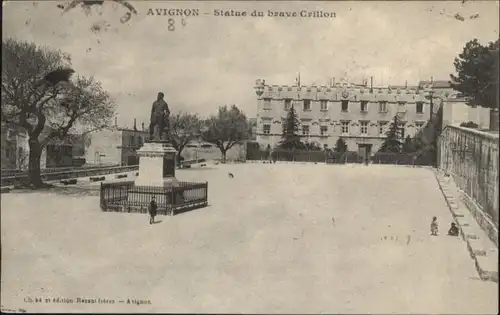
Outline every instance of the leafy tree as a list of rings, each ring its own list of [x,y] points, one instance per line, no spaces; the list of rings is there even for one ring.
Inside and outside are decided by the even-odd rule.
[[[402,146],[402,151],[405,153],[411,153],[415,152],[416,148],[415,147],[415,142],[413,138],[409,135],[405,138],[405,140]]]
[[[498,68],[499,66],[499,40],[492,42],[485,46],[481,45],[476,38],[466,43],[462,52],[455,58],[454,63],[457,75],[450,74],[452,82],[452,87],[462,93],[469,101],[469,105],[479,105],[490,108],[498,108],[499,104],[498,94],[499,88]]]
[[[217,146],[221,152],[223,164],[226,160],[226,154],[228,150],[236,144],[240,143],[244,140],[248,139],[248,121],[246,116],[236,105],[231,105],[231,107],[223,106],[219,107],[217,115],[212,116],[206,120],[204,130],[202,133],[202,139]]]
[[[282,136],[282,140],[278,143],[278,147],[282,149],[305,149],[305,144],[301,141],[299,133],[300,131],[300,122],[297,114],[295,110],[293,104],[289,110],[286,117],[283,125]]]
[[[102,129],[109,125],[115,110],[115,104],[109,95],[94,78],[79,77],[71,78],[74,71],[70,68],[71,64],[69,55],[46,47],[38,46],[34,43],[7,38],[2,42],[2,89],[1,118],[2,122],[12,124],[27,132],[29,146],[28,169],[29,184],[35,189],[43,186],[40,174],[40,159],[43,148],[53,141],[65,139],[70,132],[83,134]]]
[[[177,158],[179,163],[181,160],[181,154],[184,149],[189,142],[199,138],[201,134],[202,122],[197,114],[193,114],[181,112],[179,112],[170,116],[170,139],[174,148],[177,150]]]
[[[306,149],[310,151],[321,151],[322,149],[321,145],[318,143],[314,141],[310,142],[308,142],[304,143],[305,149]]]
[[[402,148],[401,134],[400,125],[400,119],[396,114],[390,126],[388,131],[385,133],[386,137],[380,148],[379,152],[390,152],[397,153],[401,152]]]
[[[348,148],[346,143],[342,138],[338,138],[338,139],[334,148],[334,150],[335,152],[344,153],[348,151]]]

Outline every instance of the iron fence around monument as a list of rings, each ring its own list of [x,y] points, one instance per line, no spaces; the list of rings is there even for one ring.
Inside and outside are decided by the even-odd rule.
[[[108,212],[147,213],[153,196],[155,197],[157,205],[157,213],[163,215],[173,215],[192,210],[204,207],[208,205],[208,182],[178,182],[177,185],[168,187],[142,186],[136,186],[133,181],[123,182],[101,183],[100,192],[100,206],[103,211]]]

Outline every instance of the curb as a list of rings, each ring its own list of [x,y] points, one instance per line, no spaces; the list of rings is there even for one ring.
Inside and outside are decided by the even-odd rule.
[[[2,187],[0,189],[0,193],[10,193],[11,189],[11,187],[7,186]]]
[[[465,242],[469,253],[471,257],[475,262],[475,266],[481,280],[488,281],[492,281],[498,283],[498,260],[495,262],[492,261],[491,256],[498,257],[498,248],[491,250],[486,250],[476,234],[473,226],[476,219],[474,217],[462,202],[461,198],[457,198],[460,193],[456,188],[452,186],[454,183],[450,176],[447,180],[446,178],[436,170],[435,175],[440,189],[444,197],[448,207],[460,231],[460,235]]]

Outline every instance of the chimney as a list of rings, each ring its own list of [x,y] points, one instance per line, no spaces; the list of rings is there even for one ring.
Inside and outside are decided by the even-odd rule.
[[[145,131],[144,121],[143,123],[142,121],[142,131]]]
[[[133,130],[136,131],[137,131],[136,120],[136,118],[134,118]]]
[[[407,89],[408,88],[407,79],[405,82],[405,88]]]
[[[373,93],[373,76],[371,76],[370,80],[371,78],[370,88],[370,92]]]

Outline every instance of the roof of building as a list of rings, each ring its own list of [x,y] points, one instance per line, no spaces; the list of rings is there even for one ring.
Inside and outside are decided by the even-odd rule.
[[[336,85],[335,87],[317,86],[305,86],[301,87],[293,86],[270,86],[266,85],[263,92],[259,97],[265,99],[286,99],[301,100],[305,99],[318,100],[339,100],[361,101],[378,102],[382,101],[393,102],[412,102],[425,101],[425,93],[421,91],[416,87],[400,88],[382,87],[372,88],[364,86],[360,86]]]
[[[135,129],[131,128],[123,127],[118,127],[117,130],[120,131],[134,132],[139,133],[147,133],[150,131],[144,130]]]
[[[447,80],[437,80],[435,81],[420,81],[418,85],[421,88],[425,86],[431,86],[434,88],[452,88],[451,81]]]
[[[414,86],[400,85],[389,85],[388,88],[395,89],[415,89],[415,90],[419,88],[418,86]]]

